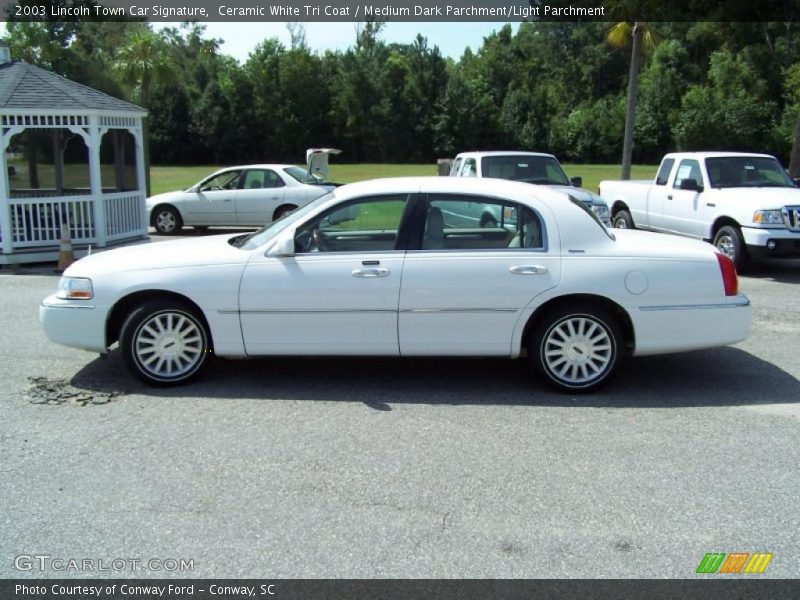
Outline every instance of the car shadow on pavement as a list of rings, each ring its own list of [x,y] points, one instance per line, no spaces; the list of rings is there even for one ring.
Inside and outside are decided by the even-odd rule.
[[[783,260],[761,261],[753,261],[745,274],[740,277],[744,278],[749,278],[769,280],[781,283],[791,283],[800,284],[800,260],[788,259]]]
[[[530,373],[527,360],[346,357],[342,358],[276,357],[242,360],[215,359],[199,380],[179,387],[155,388],[141,383],[129,374],[118,350],[107,358],[93,360],[74,376],[70,383],[75,387],[97,392],[117,391],[151,397],[235,399],[361,402],[376,410],[390,411],[393,404],[583,406],[625,408],[655,408],[733,406],[800,402],[800,381],[785,371],[740,349],[727,347],[673,355],[637,358],[625,362],[614,380],[598,392],[586,395],[559,394],[552,391]]]

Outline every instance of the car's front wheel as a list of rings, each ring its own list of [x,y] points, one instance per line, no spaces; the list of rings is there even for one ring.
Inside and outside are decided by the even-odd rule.
[[[561,392],[578,393],[593,391],[608,381],[614,373],[617,366],[622,338],[621,329],[616,319],[604,310],[588,306],[573,306],[548,313],[536,326],[529,351],[529,356],[536,371],[549,386]]]
[[[614,216],[612,223],[614,228],[623,229],[635,229],[635,226],[632,217],[628,211],[623,209],[618,211]]]
[[[185,382],[198,375],[210,356],[209,336],[204,322],[194,310],[177,302],[162,300],[155,300],[144,303],[131,312],[123,325],[120,337],[120,345],[127,365],[136,377],[151,385],[171,385]]]
[[[731,259],[735,266],[738,273],[743,273],[747,268],[749,264],[749,258],[744,240],[741,231],[738,227],[728,225],[720,228],[714,237],[713,243],[716,248]]]
[[[152,220],[152,224],[158,233],[165,235],[176,235],[182,230],[183,222],[179,212],[173,206],[160,206],[155,209]]]

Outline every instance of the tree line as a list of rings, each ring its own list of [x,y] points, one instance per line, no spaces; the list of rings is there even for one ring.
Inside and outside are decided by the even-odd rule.
[[[255,162],[302,162],[306,147],[328,145],[345,150],[340,160],[356,162],[429,162],[469,149],[520,149],[549,151],[570,162],[619,163],[622,149],[631,53],[624,43],[609,43],[612,23],[524,22],[515,33],[509,24],[485,38],[477,51],[466,50],[458,60],[446,58],[421,35],[405,44],[383,42],[380,21],[354,25],[354,45],[343,51],[311,52],[301,24],[290,24],[291,42],[287,46],[273,38],[261,41],[243,64],[222,52],[220,40],[207,39],[200,23],[155,31],[143,22],[8,22],[5,39],[13,55],[84,84],[147,108],[151,161],[155,164],[225,164]],[[655,163],[666,151],[706,149],[761,151],[778,155],[786,163],[800,130],[800,39],[791,23],[698,23],[648,23],[650,42],[643,49],[636,93],[633,158],[636,163]]]

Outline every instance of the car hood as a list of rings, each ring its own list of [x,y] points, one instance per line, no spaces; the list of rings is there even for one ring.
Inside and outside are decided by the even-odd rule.
[[[717,194],[724,195],[727,201],[733,201],[739,206],[745,205],[753,210],[762,209],[779,209],[786,205],[800,205],[800,188],[782,187],[736,187],[734,188],[712,188],[708,190],[709,196]]]
[[[665,234],[639,230],[623,229],[612,229],[611,232],[616,240],[616,247],[619,254],[627,256],[638,256],[666,258],[684,258],[707,259],[712,257],[717,250],[710,244],[702,241]]]
[[[547,185],[548,188],[565,193],[586,204],[605,204],[605,201],[600,197],[586,189],[573,187],[574,186],[560,185]]]
[[[96,253],[78,260],[64,272],[64,276],[91,277],[101,274],[113,272],[193,267],[245,263],[250,254],[231,245],[228,240],[243,234],[225,234],[191,239],[145,243]]]

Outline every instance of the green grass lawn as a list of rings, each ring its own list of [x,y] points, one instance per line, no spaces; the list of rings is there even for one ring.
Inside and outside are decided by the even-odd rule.
[[[436,175],[436,166],[432,164],[338,164],[332,163],[330,167],[330,177],[333,182],[346,183],[376,178],[414,176],[429,176]],[[151,181],[152,195],[187,188],[221,167],[217,166],[151,166]],[[583,177],[583,187],[595,192],[602,179],[620,179],[620,165],[580,164],[565,164],[564,167],[569,177],[578,176]],[[74,165],[70,164],[65,166],[65,183],[67,187],[88,187],[88,165]],[[11,188],[24,188],[28,186],[27,173],[27,165],[22,161],[12,161],[18,173],[10,180]],[[652,179],[657,169],[657,165],[633,165],[632,176],[635,179]],[[53,165],[39,164],[40,183],[41,187],[54,187]],[[114,178],[112,165],[102,165],[104,185],[113,185]],[[126,175],[126,182],[130,184],[135,180],[135,170],[131,167]]]
[[[436,166],[432,164],[330,164],[330,180],[342,183],[348,183],[375,178],[436,175]],[[152,194],[187,188],[218,168],[213,166],[190,166],[186,167],[164,166],[152,166],[151,171]],[[620,165],[578,164],[564,164],[565,170],[570,177],[577,176],[583,177],[583,187],[592,191],[596,191],[602,179],[620,179]],[[658,165],[634,165],[632,169],[632,179],[653,179]]]

